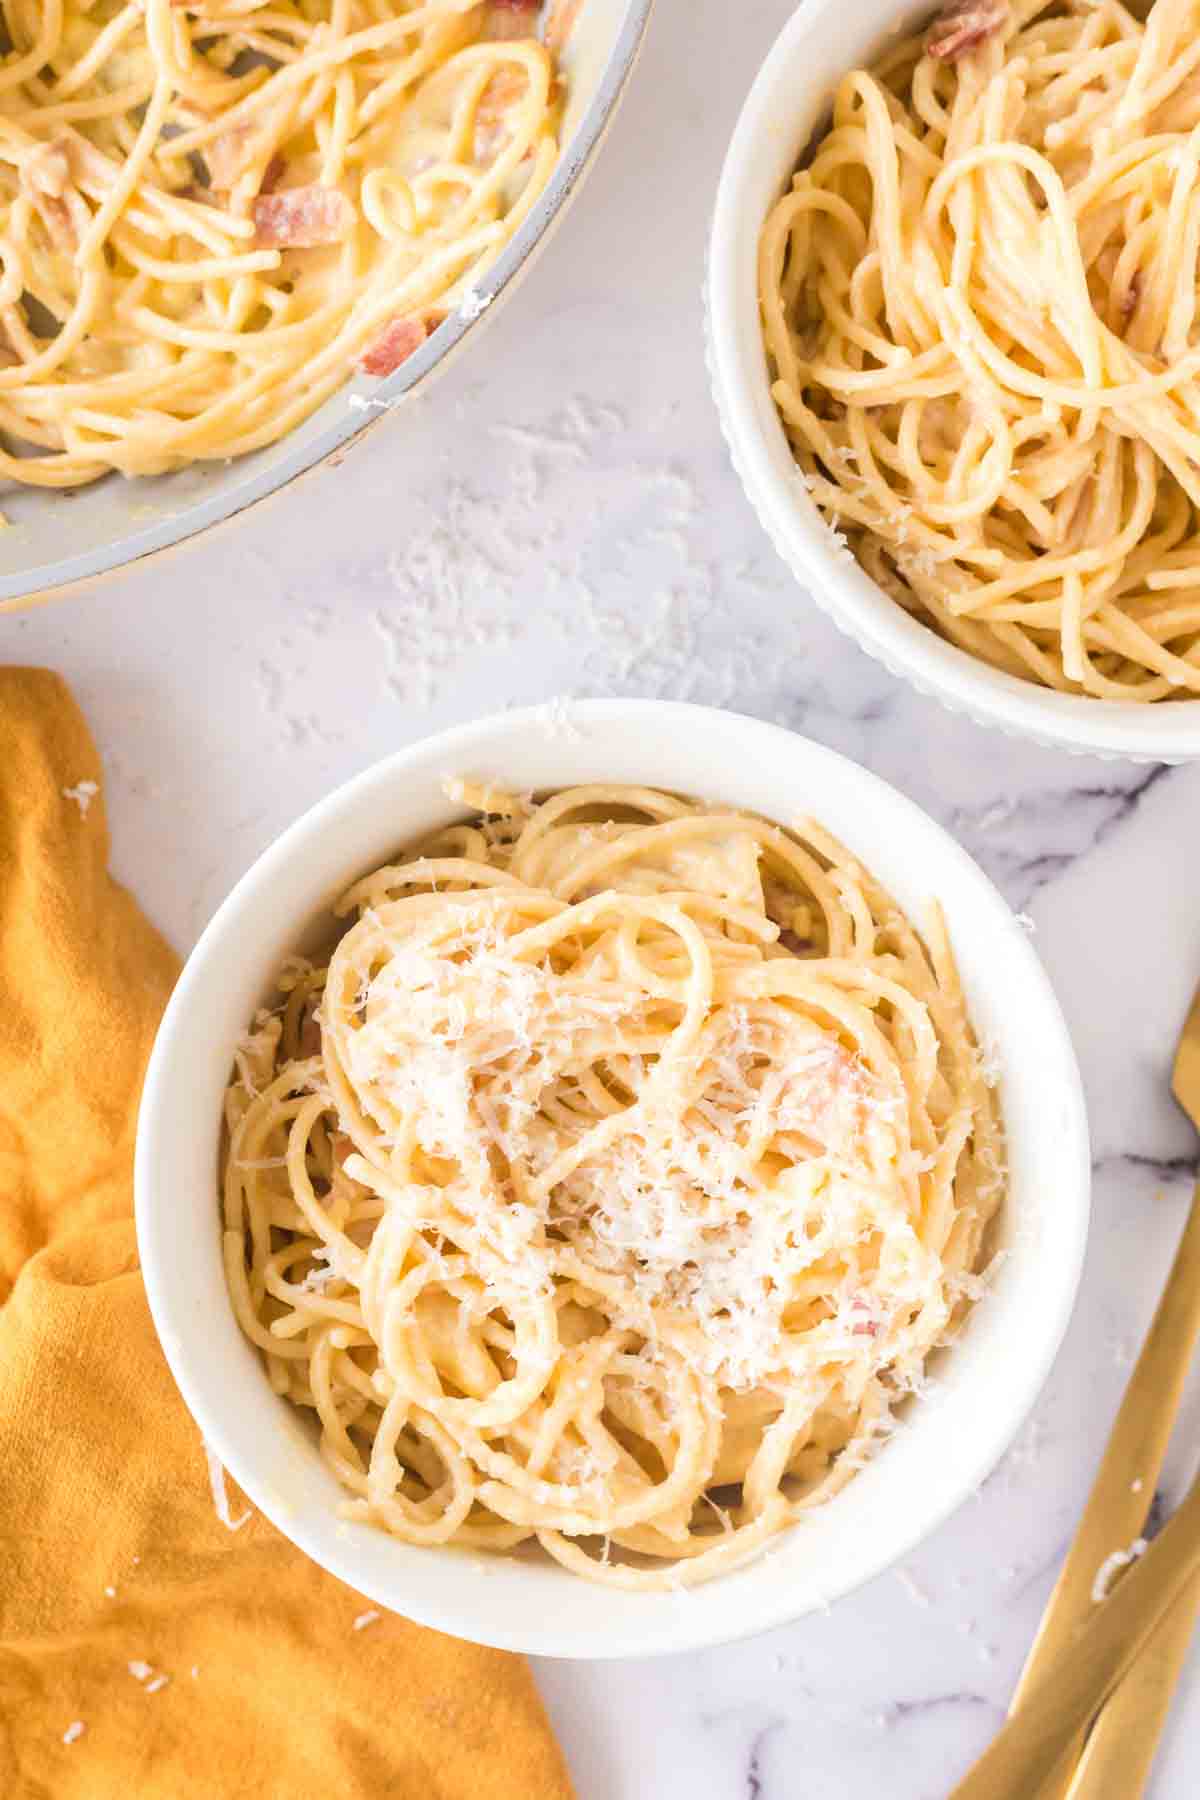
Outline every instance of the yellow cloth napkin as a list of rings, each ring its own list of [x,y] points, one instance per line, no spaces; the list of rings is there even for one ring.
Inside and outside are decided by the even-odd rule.
[[[217,1518],[200,1438],[177,1393],[155,1339],[140,1275],[131,1212],[131,1166],[137,1102],[146,1056],[177,966],[173,954],[106,870],[108,845],[98,755],[65,685],[45,671],[0,669],[0,1794],[13,1800],[225,1800],[238,1796],[333,1800],[570,1800],[570,1783],[524,1662],[383,1616],[354,1629],[369,1603],[310,1563],[257,1514],[234,1535]],[[235,1518],[246,1505],[229,1483]]]

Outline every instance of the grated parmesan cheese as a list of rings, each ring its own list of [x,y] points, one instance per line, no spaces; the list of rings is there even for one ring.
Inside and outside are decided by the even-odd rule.
[[[78,808],[81,817],[86,817],[93,799],[99,793],[99,786],[95,781],[86,779],[80,781],[72,787],[63,788],[62,793],[64,798],[74,803]]]
[[[1106,1599],[1118,1574],[1139,1559],[1148,1548],[1148,1540],[1138,1537],[1127,1549],[1115,1551],[1102,1563],[1097,1571],[1091,1592],[1093,1604],[1099,1604]]]
[[[932,1604],[930,1596],[906,1567],[901,1567],[896,1570],[898,1580],[915,1603],[924,1608],[929,1608]]]

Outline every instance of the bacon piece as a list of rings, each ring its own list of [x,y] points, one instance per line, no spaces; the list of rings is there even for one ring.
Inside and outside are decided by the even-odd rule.
[[[481,38],[489,40],[506,40],[527,38],[536,35],[542,0],[487,0],[481,30]]]
[[[927,54],[938,60],[955,61],[974,50],[1001,30],[1008,21],[1008,0],[949,0],[933,24],[925,46]]]
[[[860,1293],[851,1298],[848,1308],[851,1322],[849,1326],[850,1335],[864,1335],[875,1338],[881,1330],[881,1323],[870,1300]]]
[[[381,335],[362,357],[359,367],[366,374],[382,377],[392,373],[424,343],[432,327],[429,318],[415,318],[407,316],[397,316],[390,321]],[[433,324],[441,323],[441,318],[435,318]]]
[[[314,184],[257,196],[252,207],[257,246],[302,249],[337,243],[346,236],[353,222],[354,214],[349,201],[337,190]]]

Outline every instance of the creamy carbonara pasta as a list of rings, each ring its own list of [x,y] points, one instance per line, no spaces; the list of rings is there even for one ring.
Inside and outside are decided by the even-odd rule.
[[[805,480],[826,520],[885,591],[960,646],[1001,669],[1065,691],[1113,701],[1200,697],[1200,291],[1200,0],[1157,0],[1144,21],[1114,0],[956,0],[928,29],[891,47],[873,70],[848,73],[835,94],[832,125],[769,217],[760,240],[760,298],[775,399]]]
[[[594,785],[539,799],[458,788],[477,814],[353,885],[337,909],[348,925],[326,959],[291,958],[279,975],[280,1000],[243,1041],[227,1096],[223,1203],[227,1275],[242,1330],[262,1351],[276,1391],[317,1414],[322,1452],[348,1493],[343,1511],[413,1542],[509,1551],[529,1540],[580,1575],[634,1589],[697,1581],[739,1564],[801,1513],[835,1493],[862,1464],[981,1284],[976,1273],[1003,1184],[1001,1129],[939,917],[924,940],[855,859],[811,823],[792,830],[645,789]]]
[[[370,375],[390,374],[452,307],[474,304],[472,281],[505,244],[544,186],[556,158],[557,99],[550,53],[537,38],[540,0],[9,0],[3,10],[10,46],[0,68],[0,475],[48,488],[81,485],[111,470],[152,475],[201,458],[228,458],[271,443],[312,412],[359,366]]]

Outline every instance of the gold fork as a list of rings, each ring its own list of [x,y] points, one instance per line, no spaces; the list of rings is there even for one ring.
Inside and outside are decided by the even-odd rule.
[[[1120,1579],[1117,1602],[1097,1607],[1091,1596],[1098,1571],[1110,1554],[1137,1539],[1145,1523],[1200,1326],[1200,1189],[1199,1182],[1169,1279],[1130,1381],[1084,1515],[1014,1695],[1009,1723],[951,1800],[1117,1800],[1136,1800],[1142,1794],[1200,1604],[1200,1575],[1183,1573],[1200,1561],[1200,1480],[1144,1562]],[[1200,989],[1182,1029],[1171,1087],[1180,1105],[1200,1132]],[[1082,1732],[1108,1694],[1085,1745]]]

